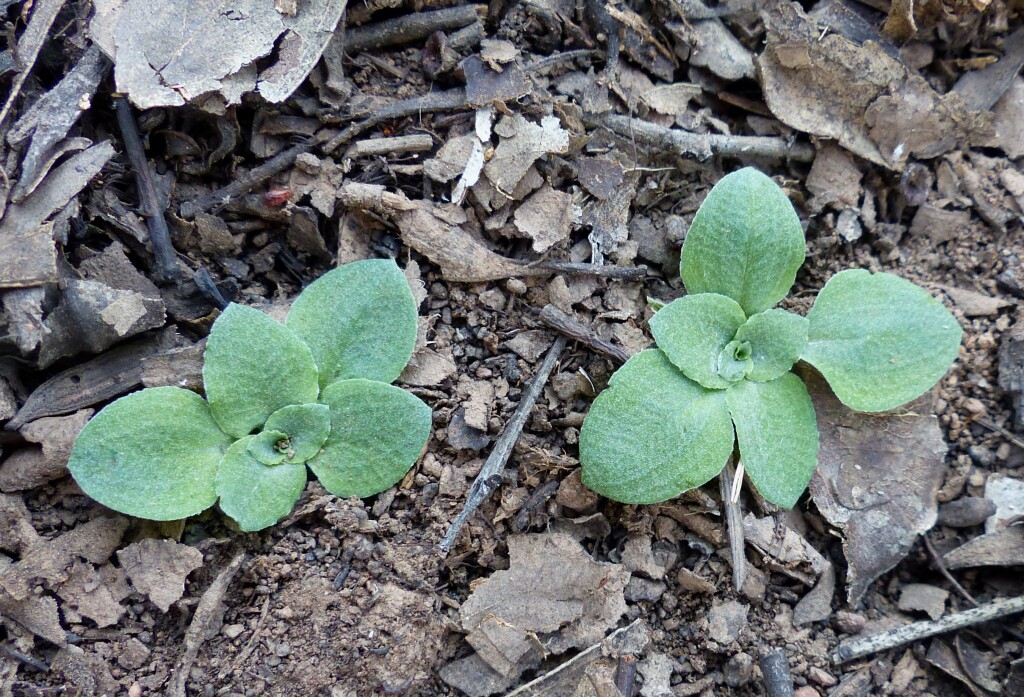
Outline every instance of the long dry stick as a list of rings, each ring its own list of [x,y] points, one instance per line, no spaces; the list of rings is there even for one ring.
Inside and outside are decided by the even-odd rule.
[[[1024,612],[1024,596],[996,601],[933,621],[916,622],[888,631],[866,637],[860,637],[842,641],[832,656],[833,662],[838,664],[868,655],[900,646],[932,636],[944,633],[1018,613]]]
[[[488,499],[501,483],[500,473],[505,467],[533,407],[541,393],[549,375],[566,346],[566,339],[559,335],[553,343],[527,390],[525,390],[515,411],[498,438],[492,451],[469,490],[463,509],[455,519],[439,544],[437,549],[446,554],[450,550],[460,529],[481,504]]]

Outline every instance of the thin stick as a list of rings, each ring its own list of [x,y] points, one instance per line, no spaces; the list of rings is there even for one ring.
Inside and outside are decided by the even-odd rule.
[[[1001,435],[1014,445],[1020,448],[1024,449],[1024,440],[1012,432],[984,418],[975,418],[973,421]]]
[[[7,656],[24,664],[34,669],[39,672],[45,673],[49,671],[49,666],[41,661],[4,646],[0,645],[0,652]]]
[[[151,169],[145,153],[132,108],[123,96],[114,96],[114,101],[117,120],[121,132],[127,158],[133,170],[143,213],[146,219],[155,258],[155,269],[154,274],[158,281],[171,282],[180,277],[176,255],[170,240],[170,235],[164,214],[164,210],[157,192]]]
[[[553,272],[570,274],[587,275],[616,279],[631,279],[644,278],[647,273],[647,267],[643,265],[632,267],[626,267],[598,264],[555,261],[540,261],[536,262],[516,262],[525,265],[524,275],[545,275]]]
[[[436,31],[458,29],[474,23],[485,9],[471,4],[452,7],[439,10],[414,12],[390,19],[366,25],[349,28],[345,36],[345,53],[351,56],[372,49],[384,48],[427,38]]]
[[[346,144],[365,131],[384,121],[420,113],[450,110],[461,110],[471,108],[467,102],[464,88],[454,88],[446,91],[434,92],[401,101],[384,108],[378,112],[350,125],[336,134],[329,131],[323,131],[306,143],[301,143],[281,152],[224,187],[189,202],[183,202],[179,210],[183,218],[192,219],[199,212],[206,211],[216,206],[225,206],[294,164],[299,156],[321,146],[324,152],[329,154],[342,145]]]
[[[641,120],[613,114],[587,116],[593,121],[624,137],[632,138],[674,153],[678,155],[694,157],[704,161],[715,155],[730,155],[740,157],[758,156],[793,160],[799,162],[811,162],[815,156],[815,148],[809,144],[793,142],[788,139],[778,137],[738,136],[711,134],[697,134],[677,129],[663,127]]]
[[[566,339],[559,335],[553,343],[527,390],[523,393],[518,406],[495,443],[494,448],[470,488],[463,508],[438,545],[438,549],[445,554],[449,551],[459,531],[466,521],[476,510],[497,488],[501,482],[501,473],[508,461],[513,449],[530,414],[547,381],[549,375],[566,346]]]
[[[629,355],[622,349],[600,338],[589,328],[549,303],[539,313],[540,320],[546,325],[573,340],[584,344],[597,353],[619,364],[623,364],[629,359]]]
[[[759,663],[762,673],[766,691],[768,697],[794,697],[793,680],[787,656],[782,649],[774,648],[760,658]]]
[[[907,644],[918,640],[1018,613],[1024,612],[1024,596],[996,601],[933,621],[924,621],[912,623],[889,631],[866,637],[842,641],[832,656],[832,661],[837,664],[844,663],[861,657]]]
[[[731,457],[719,475],[720,492],[726,514],[727,530],[732,561],[733,581],[736,592],[740,592],[746,577],[747,571],[745,552],[745,539],[742,524],[742,515],[738,501],[734,501],[731,494],[735,473]]]
[[[412,134],[414,135],[382,138],[374,138],[358,141],[350,145],[346,150],[343,157],[353,159],[361,157],[383,155],[389,155],[406,152],[424,152],[430,150],[433,146],[433,138],[427,134]]]
[[[215,615],[218,605],[222,602],[232,580],[246,558],[245,554],[238,554],[215,579],[203,594],[197,605],[185,637],[184,650],[175,668],[168,693],[172,697],[186,697],[186,685],[190,671]]]

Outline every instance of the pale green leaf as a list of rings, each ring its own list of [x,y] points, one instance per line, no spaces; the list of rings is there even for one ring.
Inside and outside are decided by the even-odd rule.
[[[272,429],[286,433],[289,440],[289,446],[286,451],[286,461],[292,463],[305,462],[318,453],[328,438],[331,428],[331,420],[329,408],[322,404],[307,404],[284,407],[270,416],[266,424],[266,429]]]
[[[214,323],[206,345],[203,373],[205,390],[213,415],[224,431],[238,438],[260,428],[274,411],[288,405],[315,402],[318,394],[317,372],[310,349],[288,328],[256,309],[231,303]]]
[[[205,400],[193,392],[175,387],[157,387],[130,394],[108,405],[86,424],[74,444],[68,464],[69,470],[83,491],[98,502],[121,513],[153,520],[177,520],[199,513],[213,504],[216,498],[214,485],[217,465],[232,439],[218,427]]]
[[[958,355],[962,334],[960,325],[946,307],[921,288],[895,275],[858,269],[840,272],[831,278],[819,294],[808,316],[809,324],[808,343],[801,357],[820,371],[840,400],[852,409],[869,412],[886,411],[913,400],[929,389],[944,375]]]
[[[736,340],[749,342],[752,350],[751,357],[754,366],[746,377],[751,380],[766,382],[773,380],[789,370],[799,359],[806,345],[809,325],[807,318],[793,314],[781,309],[771,309],[751,316],[737,332]]]
[[[681,276],[689,293],[717,293],[731,297],[739,303],[747,315],[753,315],[774,305],[786,296],[805,257],[804,235],[798,216],[782,190],[767,176],[750,167],[728,174],[714,186],[697,212],[687,234],[681,254]]]
[[[667,500],[705,483],[721,471],[733,449],[733,434],[723,390],[708,390],[687,378],[658,350],[646,350],[636,354],[614,374],[609,386],[594,402],[581,430],[579,445],[583,482],[587,487],[608,498],[625,503],[649,504]]]
[[[270,466],[261,463],[250,453],[251,441],[257,436],[248,436],[234,443],[220,462],[216,478],[216,492],[220,499],[220,506],[224,513],[236,520],[243,531],[261,530],[274,524],[290,512],[305,486],[307,475],[305,465],[284,463]]]
[[[306,288],[293,304],[286,321],[287,325],[309,345],[320,371],[320,386],[324,387],[339,379],[362,378],[391,383],[399,376],[411,357],[417,335],[417,308],[406,277],[392,260],[363,260],[342,266],[326,274]]]
[[[430,435],[432,421],[430,408],[418,398],[402,389],[380,382],[357,379],[336,382],[325,388],[320,401],[331,408],[331,432],[320,453],[309,461],[310,467],[327,490],[338,496],[367,497],[385,490],[400,480],[419,458]]]
[[[248,444],[247,448],[250,454],[261,463],[268,466],[275,466],[285,461],[287,455],[285,446],[289,445],[287,434],[280,431],[266,429],[254,436],[246,437]]]
[[[730,383],[741,380],[749,374],[754,366],[751,357],[751,347],[749,342],[733,340],[719,354],[717,365],[717,374]]]
[[[737,383],[726,391],[728,407],[734,423],[742,462],[753,485],[766,500],[785,508],[792,508],[806,488],[817,465],[818,434],[814,409],[806,388],[802,381],[792,373],[785,373],[774,381],[768,382],[745,381]]]
[[[650,328],[658,346],[667,356],[686,376],[707,388],[720,389],[727,387],[733,382],[719,374],[721,352],[733,339],[738,329],[747,320],[742,309],[732,298],[712,293],[688,295],[671,302],[656,313],[650,321]]]

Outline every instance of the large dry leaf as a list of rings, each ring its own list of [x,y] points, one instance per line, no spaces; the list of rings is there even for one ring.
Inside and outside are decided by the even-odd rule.
[[[150,600],[163,612],[167,612],[171,605],[183,596],[185,579],[192,571],[203,565],[203,555],[197,549],[171,540],[145,539],[132,544],[117,552],[120,563],[135,589],[149,596]]]
[[[283,14],[272,0],[242,0],[233,3],[184,0],[153,3],[148,0],[101,0],[89,28],[94,39],[114,62],[117,91],[125,92],[138,108],[182,105],[206,93],[220,92],[228,103],[237,103],[242,94],[257,88],[270,101],[282,101],[296,89],[322,54],[345,8],[345,0],[299,0],[294,15]],[[276,51],[277,59],[259,73],[256,62]]]
[[[986,132],[985,116],[971,113],[958,93],[939,95],[921,78],[911,76],[894,51],[887,51],[878,40],[860,38],[856,41],[843,35],[839,21],[834,27],[830,17],[818,17],[828,29],[803,12],[797,3],[775,3],[764,15],[768,36],[764,52],[757,58],[765,99],[771,111],[787,125],[810,134],[836,139],[843,147],[877,164],[900,171],[909,156],[932,157],[946,151],[973,134]]]
[[[937,494],[946,471],[945,457],[947,450],[937,418],[927,414],[927,406],[918,401],[909,406],[917,411],[907,410],[883,414],[867,414],[851,411],[836,399],[821,376],[808,368],[803,374],[817,413],[820,442],[818,471],[809,485],[812,498],[827,521],[840,530],[849,569],[847,576],[849,601],[854,605],[860,600],[870,583],[897,564],[909,551],[918,536],[933,527],[937,516]]]

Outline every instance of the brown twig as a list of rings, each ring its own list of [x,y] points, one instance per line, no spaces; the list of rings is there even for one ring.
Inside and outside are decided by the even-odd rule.
[[[742,158],[763,157],[793,160],[799,162],[811,162],[815,156],[815,148],[809,144],[778,137],[760,136],[738,136],[714,134],[696,134],[679,129],[662,127],[642,120],[614,114],[591,115],[586,118],[597,124],[604,126],[618,135],[636,140],[682,156],[693,157],[699,160],[706,160],[715,155],[729,155]]]
[[[190,671],[215,615],[218,605],[222,602],[232,580],[246,558],[245,554],[239,554],[221,571],[201,597],[197,605],[185,637],[183,653],[175,667],[167,694],[173,697],[186,697],[186,684]]]
[[[529,517],[531,513],[542,505],[555,494],[559,487],[561,481],[554,479],[535,489],[523,504],[514,519],[513,526],[516,531],[520,531],[526,528],[529,522]]]
[[[424,152],[430,150],[434,144],[433,138],[427,134],[411,134],[413,135],[382,138],[372,138],[355,142],[345,150],[343,157],[351,159],[362,157],[382,155],[388,155],[405,152]]]
[[[345,37],[345,52],[350,56],[370,50],[394,46],[426,38],[436,31],[459,29],[475,22],[484,11],[483,7],[470,4],[446,8],[442,10],[414,12],[390,19],[349,29]]]
[[[221,679],[227,678],[235,672],[242,666],[255,649],[261,636],[261,632],[268,615],[270,603],[270,597],[266,596],[259,617],[245,646],[232,663],[226,673],[221,675]]]
[[[523,393],[515,411],[496,441],[493,449],[470,488],[464,506],[438,545],[438,549],[445,554],[449,551],[460,529],[481,504],[488,499],[501,483],[501,472],[504,468],[535,404],[542,391],[550,373],[565,348],[566,339],[559,335],[555,340],[529,386]]]
[[[936,621],[921,621],[902,626],[895,629],[866,637],[859,637],[842,641],[832,656],[833,663],[844,663],[868,655],[900,646],[929,637],[1019,613],[1024,611],[1024,595],[996,601],[944,617]]]
[[[1024,449],[1024,440],[1012,432],[984,418],[975,418],[974,422],[999,434],[1005,438],[1012,444],[1020,448]]]
[[[759,660],[767,697],[794,697],[793,680],[787,656],[782,649],[775,648],[764,654]]]
[[[559,332],[569,338],[584,344],[597,353],[621,365],[629,359],[629,355],[622,349],[600,338],[589,328],[552,305],[548,304],[539,313],[540,320],[549,327]]]
[[[625,267],[599,264],[556,261],[537,261],[535,262],[519,262],[525,267],[522,275],[544,275],[552,273],[561,273],[581,275],[587,275],[615,279],[636,279],[645,277],[647,273],[647,267],[643,265],[632,267]]]
[[[724,508],[726,513],[727,531],[732,561],[733,581],[736,592],[740,592],[746,577],[747,569],[745,551],[745,540],[742,522],[742,515],[739,504],[732,497],[733,482],[736,474],[731,457],[719,475],[719,486]]]
[[[121,132],[127,158],[133,170],[137,186],[142,212],[146,219],[155,258],[155,268],[154,275],[159,282],[172,282],[179,278],[179,270],[176,255],[171,243],[169,230],[164,215],[164,208],[158,194],[151,169],[145,153],[132,108],[124,96],[115,96],[113,100],[118,124]]]

